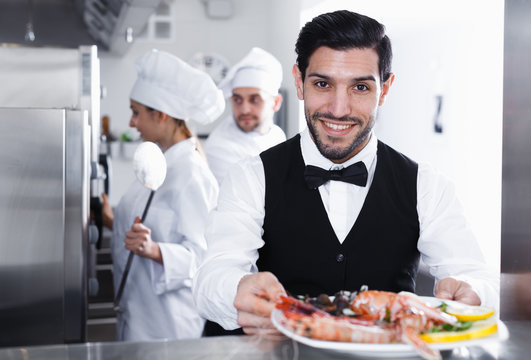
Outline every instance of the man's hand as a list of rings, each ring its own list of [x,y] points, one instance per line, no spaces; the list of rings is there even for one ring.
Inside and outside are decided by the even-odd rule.
[[[140,256],[152,259],[162,264],[162,257],[160,249],[158,245],[151,237],[151,230],[141,223],[141,219],[137,216],[134,223],[131,228],[131,230],[126,232],[125,246],[129,250]]]
[[[471,287],[468,283],[451,278],[445,278],[438,281],[435,287],[435,296],[439,298],[458,301],[466,304],[473,305],[481,305],[481,301],[479,297],[475,291]]]
[[[275,328],[270,320],[270,314],[274,308],[279,295],[285,295],[286,293],[283,287],[275,276],[269,272],[261,272],[259,273],[244,276],[239,282],[236,296],[234,301],[234,305],[238,312],[238,323],[243,329],[245,333],[251,335],[255,334],[266,335],[273,338],[282,336]]]

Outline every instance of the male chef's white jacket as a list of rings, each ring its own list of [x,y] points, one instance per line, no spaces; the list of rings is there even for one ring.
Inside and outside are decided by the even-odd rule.
[[[242,131],[237,125],[232,114],[222,120],[222,122],[214,129],[205,142],[204,147],[208,162],[211,169],[219,184],[221,183],[231,166],[250,156],[255,156],[265,150],[286,140],[286,136],[281,128],[273,123],[268,133],[262,134],[255,131],[247,132]]]
[[[167,175],[163,184],[155,193],[144,223],[151,231],[151,238],[158,243],[162,254],[163,266],[151,259],[135,255],[120,305],[122,311],[118,314],[117,333],[118,340],[182,339],[200,337],[205,321],[200,317],[193,304],[191,290],[191,280],[200,262],[206,248],[204,229],[209,211],[215,207],[218,194],[218,185],[206,162],[195,149],[195,139],[191,138],[174,145],[165,152],[167,167]],[[115,293],[117,291],[125,266],[129,252],[124,246],[125,232],[130,229],[136,216],[142,216],[150,191],[136,181],[131,186],[120,202],[115,212],[112,240],[112,249]]]

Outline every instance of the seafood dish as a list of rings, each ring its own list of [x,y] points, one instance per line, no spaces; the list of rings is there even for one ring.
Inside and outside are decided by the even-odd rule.
[[[494,312],[490,309],[463,305],[467,310],[473,309],[473,313],[456,310],[456,316],[448,312],[447,306],[443,301],[440,306],[430,306],[415,294],[407,292],[397,293],[363,289],[358,292],[341,291],[331,298],[324,294],[315,298],[283,296],[276,305],[275,311],[282,314],[280,322],[294,334],[300,337],[331,342],[359,343],[364,344],[409,344],[419,356],[425,359],[441,359],[440,353],[435,347],[427,344],[434,342],[454,341],[477,338],[491,335],[497,332],[497,321],[492,316]]]

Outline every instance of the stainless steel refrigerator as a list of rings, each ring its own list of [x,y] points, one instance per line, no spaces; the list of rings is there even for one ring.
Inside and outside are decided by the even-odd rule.
[[[531,319],[531,159],[531,143],[529,139],[531,132],[531,40],[530,35],[531,2],[524,0],[505,0],[504,78],[503,155],[502,218],[501,265],[501,316],[503,320],[514,320]]]
[[[97,234],[92,231],[90,208],[91,192],[98,193],[99,119],[99,66],[96,47],[88,46],[73,49],[9,47],[0,47],[0,301],[0,346],[12,346],[84,342],[87,337],[87,294],[91,291],[89,287],[91,246]]]
[[[86,335],[87,263],[89,183],[89,131],[87,111],[58,109],[0,108],[0,232],[0,345],[52,344],[84,341]]]

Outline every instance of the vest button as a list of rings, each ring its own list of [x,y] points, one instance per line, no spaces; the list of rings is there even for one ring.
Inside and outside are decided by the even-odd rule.
[[[340,253],[340,255],[339,253],[336,257],[336,261],[339,263],[343,262],[345,257],[344,255]]]

